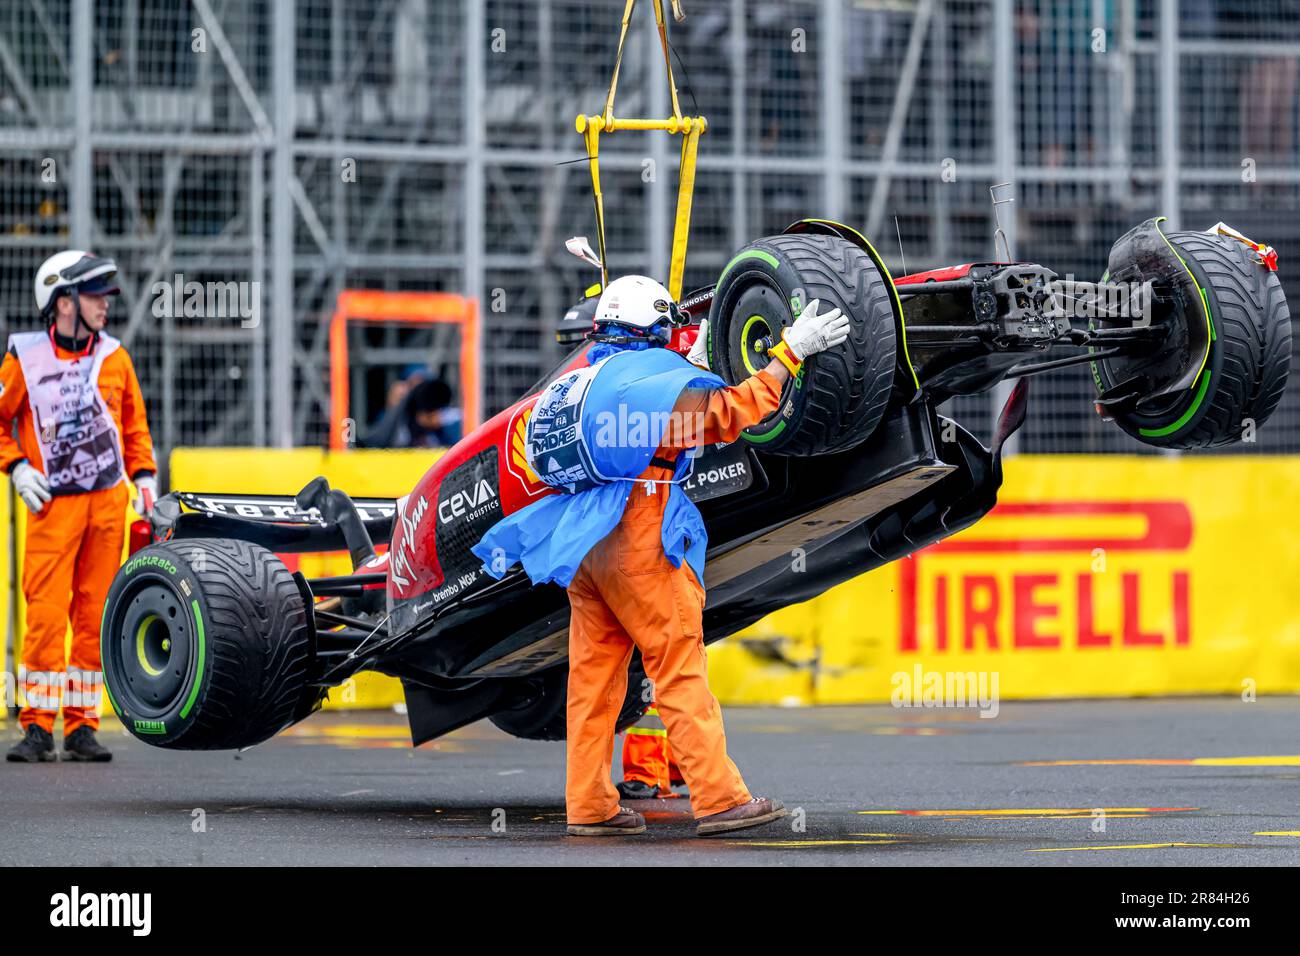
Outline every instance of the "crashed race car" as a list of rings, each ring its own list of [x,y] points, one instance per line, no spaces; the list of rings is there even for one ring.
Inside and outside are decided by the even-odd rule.
[[[684,297],[670,347],[685,355],[707,315],[709,366],[731,385],[762,368],[782,329],[814,298],[843,310],[853,325],[847,343],[809,359],[784,390],[780,409],[730,445],[706,448],[697,456],[686,488],[708,527],[704,640],[718,642],[762,617],[966,529],[993,508],[1002,479],[1002,447],[1026,417],[1030,376],[1072,364],[1091,365],[1096,411],[1141,443],[1171,450],[1222,446],[1264,423],[1283,395],[1291,352],[1290,319],[1272,251],[1220,223],[1207,232],[1164,232],[1158,219],[1145,222],[1115,242],[1101,283],[1063,283],[1046,267],[1028,262],[979,262],[894,279],[868,241],[846,225],[809,218],[740,249],[712,286]],[[158,502],[151,520],[151,543],[131,553],[112,585],[102,623],[103,666],[111,702],[131,734],[170,750],[244,748],[263,741],[318,709],[329,690],[366,669],[400,678],[414,745],[483,718],[519,738],[564,739],[568,601],[557,585],[532,586],[518,565],[497,581],[469,550],[495,521],[555,491],[533,473],[524,440],[532,404],[553,376],[585,364],[594,297],[571,309],[558,335],[575,348],[539,385],[445,452],[410,492],[397,500],[355,500],[318,478],[293,497],[171,493]],[[949,398],[984,392],[1014,380],[989,447],[935,410]],[[277,553],[347,550],[354,573],[317,579],[290,572]],[[645,710],[640,659],[634,657],[618,729],[634,724]]]

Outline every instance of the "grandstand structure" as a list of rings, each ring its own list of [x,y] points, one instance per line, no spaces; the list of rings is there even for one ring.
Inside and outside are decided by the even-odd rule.
[[[350,342],[353,413],[367,420],[381,409],[386,386],[419,365],[476,391],[485,416],[507,405],[559,359],[555,323],[597,275],[563,248],[567,236],[595,234],[588,173],[574,118],[603,104],[623,5],[615,0],[6,0],[0,7],[0,314],[7,332],[32,328],[31,279],[40,260],[62,247],[85,247],[118,259],[124,293],[113,327],[133,350],[159,445],[328,445],[331,319],[343,290],[454,293],[478,300],[480,375],[463,382],[455,325],[365,325]],[[989,186],[1006,182],[1015,202],[998,210],[1012,253],[1084,280],[1100,276],[1111,242],[1136,222],[1163,213],[1175,229],[1205,229],[1222,219],[1280,250],[1282,283],[1300,303],[1300,151],[1296,131],[1300,11],[1280,0],[686,0],[687,20],[669,28],[683,111],[710,120],[701,145],[685,287],[708,284],[738,247],[808,214],[845,220],[869,235],[897,273],[995,257]],[[601,145],[610,271],[668,274],[678,142],[666,135],[609,135]],[[1018,440],[1019,452],[1149,452],[1094,415],[1087,368],[1069,368],[1034,382],[1035,411]],[[668,115],[657,36],[647,3],[636,12],[619,82],[620,113]],[[1270,424],[1232,454],[1300,451],[1300,374]],[[999,395],[960,399],[958,416],[986,437]]]

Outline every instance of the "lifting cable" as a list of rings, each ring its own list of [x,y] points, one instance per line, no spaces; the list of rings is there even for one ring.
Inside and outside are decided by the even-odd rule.
[[[660,131],[683,135],[679,163],[679,182],[668,288],[674,299],[680,300],[693,196],[699,136],[707,130],[707,120],[702,116],[682,117],[672,68],[663,10],[663,0],[652,0],[671,100],[672,115],[665,120],[618,118],[613,113],[619,75],[631,18],[637,0],[626,0],[615,63],[603,113],[595,115],[581,115],[576,118],[575,128],[583,137],[591,172],[602,283],[608,285],[608,272],[605,221],[599,170],[599,140],[602,132],[610,133],[620,130]],[[680,21],[683,16],[679,0],[672,0],[675,19]]]

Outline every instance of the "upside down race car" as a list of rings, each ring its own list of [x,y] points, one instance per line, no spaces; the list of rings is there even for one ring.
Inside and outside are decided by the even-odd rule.
[[[1028,377],[1066,364],[1090,363],[1097,411],[1143,444],[1180,449],[1228,444],[1267,419],[1284,391],[1291,349],[1290,319],[1271,251],[1220,224],[1207,232],[1163,232],[1159,219],[1146,221],[1114,243],[1104,281],[1065,291],[1051,270],[1029,262],[977,263],[893,279],[871,245],[849,226],[805,219],[739,250],[712,286],[685,297],[670,348],[688,352],[703,316],[709,316],[708,364],[730,384],[766,365],[765,353],[806,302],[816,299],[842,309],[853,325],[848,342],[808,360],[785,390],[779,410],[731,444],[699,453],[685,491],[700,507],[708,532],[705,641],[718,641],[776,609],[799,602],[968,527],[993,508],[1002,477],[1001,448],[1026,417]],[[416,745],[483,717],[520,738],[564,738],[568,600],[557,585],[532,586],[518,565],[496,581],[469,550],[498,519],[553,491],[531,471],[522,440],[532,404],[552,376],[586,363],[582,334],[591,328],[591,298],[572,309],[559,335],[576,346],[552,375],[441,456],[409,493],[395,500],[355,500],[318,478],[294,496],[272,497],[173,492],[159,501],[152,518],[152,542],[130,554],[111,587],[102,623],[103,664],[111,702],[132,734],[156,746],[175,749],[243,748],[259,743],[317,710],[328,690],[364,669],[394,675],[404,684],[412,740]],[[988,391],[1004,380],[1016,380],[988,447],[935,411],[948,397]],[[351,554],[353,574],[311,579],[289,571],[276,554],[342,549]],[[620,730],[642,715],[640,661],[634,657]]]

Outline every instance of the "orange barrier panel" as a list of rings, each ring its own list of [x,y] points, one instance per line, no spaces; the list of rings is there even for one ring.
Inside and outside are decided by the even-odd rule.
[[[348,417],[349,398],[347,329],[350,322],[362,322],[422,324],[457,324],[461,330],[461,348],[460,363],[463,430],[467,434],[480,424],[482,414],[479,358],[478,354],[479,320],[477,301],[454,293],[416,292],[395,292],[348,289],[339,293],[329,331],[330,347],[331,419],[329,446],[332,450],[345,450],[343,423]]]

